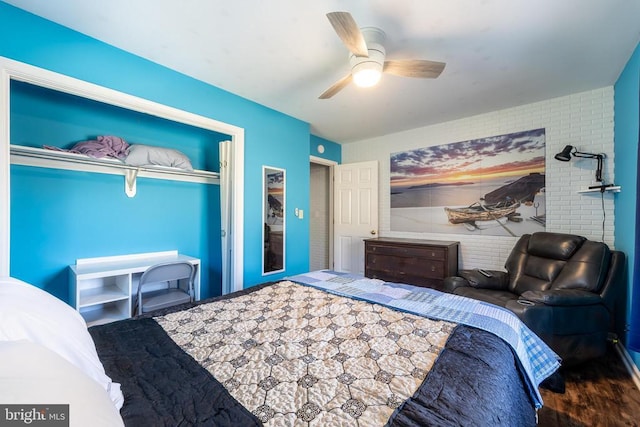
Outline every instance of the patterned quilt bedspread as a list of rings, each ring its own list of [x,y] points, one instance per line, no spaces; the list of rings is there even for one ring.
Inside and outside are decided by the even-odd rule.
[[[172,339],[222,383],[235,399],[248,408],[266,425],[292,426],[299,420],[326,426],[347,425],[356,418],[362,426],[383,426],[399,405],[414,394],[442,349],[455,325],[449,322],[429,319],[359,300],[354,300],[288,281],[283,281],[244,296],[203,305],[191,309],[154,318]]]
[[[159,312],[90,328],[99,355],[109,376],[121,384],[125,399],[121,414],[127,426],[197,425],[234,426],[413,426],[417,425],[514,426],[535,426],[535,401],[525,387],[523,368],[506,342],[491,333],[457,323],[475,316],[447,315],[457,321],[410,313],[409,305],[430,299],[418,288],[359,281],[356,277],[325,272],[295,277],[314,285],[284,281],[262,285],[220,297],[163,310]],[[386,305],[367,301],[368,297],[385,300]],[[455,313],[455,306],[439,311]]]
[[[412,313],[423,315],[428,317],[472,326],[493,333],[503,339],[514,349],[527,376],[527,384],[538,409],[542,406],[542,399],[538,387],[541,382],[560,367],[559,357],[509,310],[488,303],[438,291],[433,289],[395,283],[387,283],[377,279],[370,279],[363,276],[326,270],[321,270],[291,277],[290,280],[320,288],[334,293],[377,303]]]

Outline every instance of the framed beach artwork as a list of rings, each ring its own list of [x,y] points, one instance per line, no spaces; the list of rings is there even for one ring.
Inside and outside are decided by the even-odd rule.
[[[392,231],[515,236],[544,230],[546,218],[545,187],[545,128],[519,132],[393,153],[390,160],[390,218]]]

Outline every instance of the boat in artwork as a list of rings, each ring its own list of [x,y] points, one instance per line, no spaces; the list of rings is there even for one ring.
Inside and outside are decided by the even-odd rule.
[[[506,217],[515,216],[517,210],[520,206],[520,202],[516,201],[511,201],[499,202],[491,204],[486,204],[482,201],[471,204],[467,207],[455,208],[443,207],[451,224],[456,224],[473,223],[477,221],[491,221]]]
[[[522,204],[529,205],[533,203],[536,194],[544,188],[545,184],[545,178],[543,174],[537,173],[531,173],[529,174],[486,194],[478,201],[466,207],[460,207],[456,208],[444,207],[449,223],[470,225],[474,228],[479,228],[476,223],[482,221],[495,221],[505,218],[510,221],[521,223],[522,219],[516,211]]]

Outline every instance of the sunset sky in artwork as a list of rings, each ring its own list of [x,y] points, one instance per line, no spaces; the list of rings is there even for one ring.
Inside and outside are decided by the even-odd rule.
[[[533,172],[544,173],[545,167],[545,129],[532,130],[484,138],[428,147],[391,154],[390,173],[391,187],[396,188],[437,183],[441,184],[468,183],[505,177],[523,176]]]
[[[267,179],[267,183],[268,193],[274,195],[284,195],[284,173],[281,171],[272,171],[266,174]]]

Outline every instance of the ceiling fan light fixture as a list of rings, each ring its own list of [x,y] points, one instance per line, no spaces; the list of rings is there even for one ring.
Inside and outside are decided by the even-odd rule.
[[[373,61],[366,61],[356,65],[353,67],[352,72],[353,80],[356,85],[363,88],[375,86],[380,80],[382,72],[382,65]]]
[[[349,12],[329,12],[327,16],[336,33],[350,52],[350,73],[338,80],[320,95],[318,99],[328,99],[352,83],[359,87],[373,87],[380,81],[382,72],[401,77],[424,78],[437,78],[442,72],[446,64],[442,62],[419,59],[398,59],[386,60],[386,51],[384,45],[386,38],[384,31],[375,27],[359,27]]]
[[[359,87],[365,88],[375,86],[380,80],[383,70],[386,53],[385,48],[376,41],[384,38],[384,34],[379,30],[369,28],[364,33],[368,48],[368,57],[360,57],[350,54],[351,72],[354,84]]]

